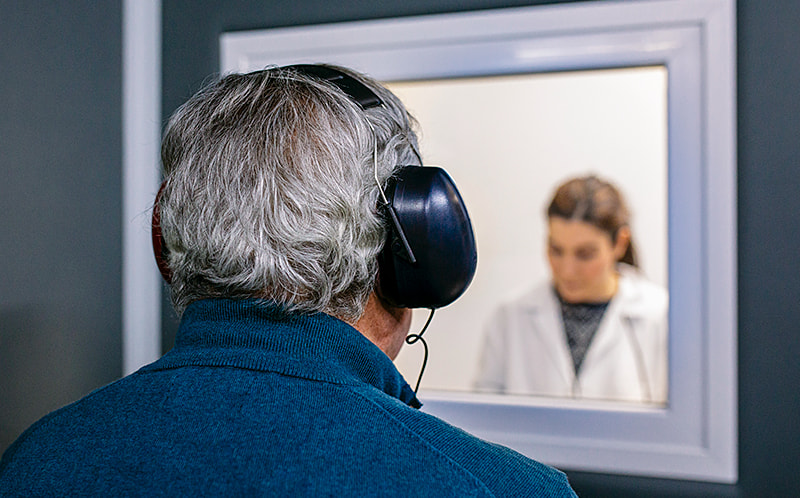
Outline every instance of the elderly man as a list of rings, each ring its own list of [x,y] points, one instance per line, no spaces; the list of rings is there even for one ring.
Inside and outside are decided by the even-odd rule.
[[[226,76],[195,95],[171,117],[161,148],[165,179],[156,207],[155,236],[160,267],[170,283],[172,302],[182,320],[174,349],[154,363],[38,421],[6,452],[0,465],[0,495],[250,495],[523,496],[575,496],[563,474],[501,446],[487,443],[418,410],[420,402],[392,363],[408,333],[412,307],[438,307],[458,297],[475,271],[468,217],[437,230],[455,233],[456,255],[431,264],[426,241],[420,243],[396,190],[413,190],[422,169],[427,190],[439,190],[459,208],[457,192],[431,168],[403,168],[420,162],[411,118],[397,98],[373,80],[349,70],[328,66],[294,66]],[[435,266],[409,285],[401,267]]]

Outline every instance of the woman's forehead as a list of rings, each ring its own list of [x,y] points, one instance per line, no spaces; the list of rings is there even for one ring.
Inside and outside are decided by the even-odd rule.
[[[552,217],[548,220],[549,234],[549,239],[551,243],[555,243],[563,246],[575,246],[596,245],[605,243],[611,244],[611,237],[604,231],[587,222],[576,220],[569,220],[558,217]]]

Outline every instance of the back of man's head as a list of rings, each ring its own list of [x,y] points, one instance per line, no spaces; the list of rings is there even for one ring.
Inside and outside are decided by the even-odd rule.
[[[324,312],[351,322],[361,315],[368,296],[374,287],[377,271],[376,258],[384,244],[387,228],[378,210],[379,183],[383,184],[401,164],[418,164],[413,120],[396,97],[372,79],[342,68],[335,68],[358,79],[380,97],[384,105],[364,110],[336,86],[291,68],[274,68],[247,74],[228,75],[210,85],[177,110],[168,123],[161,148],[165,182],[159,201],[160,226],[168,253],[173,304],[180,314],[191,301],[214,297],[255,297],[271,300],[290,309]],[[372,160],[377,149],[377,166]]]

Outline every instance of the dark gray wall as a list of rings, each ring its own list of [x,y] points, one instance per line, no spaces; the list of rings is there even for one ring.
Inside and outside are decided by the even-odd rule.
[[[795,303],[800,292],[800,274],[798,263],[800,197],[797,193],[800,119],[800,61],[795,52],[800,43],[800,2],[738,2],[738,99],[739,163],[738,173],[739,311],[740,481],[734,486],[568,472],[575,488],[582,497],[669,496],[794,496],[800,488],[800,432],[798,428],[800,359],[800,307]],[[225,31],[517,6],[552,2],[483,0],[408,0],[403,2],[348,0],[333,2],[325,0],[250,0],[230,3],[219,0],[164,0],[164,86],[163,107],[166,115],[196,90],[205,78],[218,70],[218,35]],[[172,333],[168,322],[165,329],[167,338]]]
[[[0,0],[0,225],[2,236],[0,251],[0,453],[26,427],[46,413],[120,376],[121,366],[121,2],[15,0]]]

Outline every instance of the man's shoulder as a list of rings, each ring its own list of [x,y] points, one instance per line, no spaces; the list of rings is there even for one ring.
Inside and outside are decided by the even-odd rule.
[[[481,439],[428,413],[398,404],[390,404],[384,407],[389,415],[410,432],[409,440],[415,443],[420,472],[426,472],[426,465],[435,466],[444,462],[456,472],[470,476],[493,496],[576,496],[569,485],[565,474],[549,466],[527,457],[507,447]]]
[[[16,496],[39,492],[50,494],[56,491],[65,489],[71,476],[69,466],[59,465],[63,462],[77,462],[84,458],[90,458],[86,450],[95,448],[77,447],[72,444],[75,435],[87,429],[87,420],[95,416],[96,408],[109,390],[113,390],[120,380],[91,392],[79,400],[50,412],[32,424],[9,446],[0,459],[0,496]],[[78,464],[72,467],[73,473]]]

